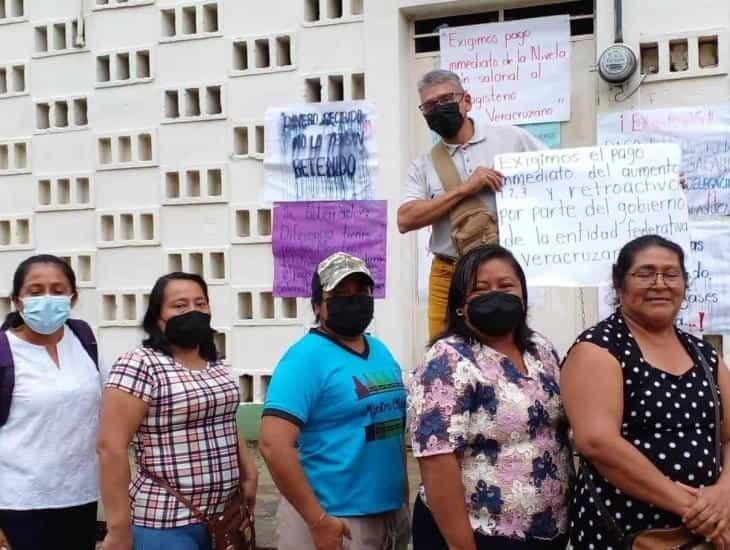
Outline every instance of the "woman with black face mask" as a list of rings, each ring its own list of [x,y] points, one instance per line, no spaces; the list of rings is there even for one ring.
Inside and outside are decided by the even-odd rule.
[[[259,446],[282,497],[278,512],[278,550],[340,550],[348,539],[346,547],[352,550],[406,550],[409,536],[403,445],[403,430],[405,422],[405,394],[399,366],[383,343],[364,333],[373,318],[373,278],[361,259],[339,252],[324,260],[318,267],[312,282],[312,305],[319,324],[288,350],[274,371],[264,407]]]
[[[108,529],[102,550],[135,550],[159,548],[195,550],[211,550],[211,540],[199,513],[207,517],[219,515],[239,491],[251,511],[255,503],[257,478],[255,465],[237,428],[235,416],[240,402],[239,390],[220,359],[214,343],[207,287],[201,276],[184,273],[172,273],[160,278],[153,287],[142,326],[148,336],[140,347],[120,357],[111,370],[103,399],[99,441],[101,489]],[[136,473],[131,480],[127,449],[132,440],[135,446]]]
[[[564,549],[567,541],[567,490],[572,470],[564,411],[560,400],[558,355],[552,344],[527,326],[527,288],[523,270],[509,251],[496,245],[473,249],[458,261],[451,284],[447,309],[447,329],[432,345],[409,379],[408,405],[413,452],[419,461],[423,483],[415,504],[413,523],[414,550],[553,550]]]

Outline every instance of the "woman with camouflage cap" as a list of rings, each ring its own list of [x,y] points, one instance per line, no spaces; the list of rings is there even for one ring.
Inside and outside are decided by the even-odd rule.
[[[264,409],[259,443],[262,454],[283,497],[278,512],[278,548],[282,550],[341,549],[345,538],[349,539],[349,548],[360,550],[380,550],[384,548],[406,548],[408,540],[407,502],[403,447],[403,431],[405,420],[405,394],[399,366],[383,343],[365,332],[373,317],[374,304],[373,295],[374,281],[363,260],[338,251],[318,265],[312,281],[312,304],[318,325],[289,349],[273,373]]]

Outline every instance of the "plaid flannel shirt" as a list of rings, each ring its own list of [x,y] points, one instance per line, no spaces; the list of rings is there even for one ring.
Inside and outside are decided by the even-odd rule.
[[[240,401],[239,390],[226,368],[220,361],[209,363],[204,370],[196,371],[185,368],[168,355],[149,348],[141,347],[120,357],[112,368],[106,386],[123,391],[147,403],[150,409],[135,434],[134,441],[137,470],[130,486],[132,520],[135,525],[154,528],[173,528],[199,522],[185,506],[142,473],[140,466],[166,480],[206,514],[221,512],[228,499],[237,488],[239,477],[237,444],[238,438],[235,416]]]

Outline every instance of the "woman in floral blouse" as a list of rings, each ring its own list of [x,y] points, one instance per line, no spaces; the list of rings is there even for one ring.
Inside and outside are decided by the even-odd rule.
[[[565,416],[560,400],[558,356],[552,343],[526,326],[527,294],[525,274],[511,253],[500,246],[485,246],[473,250],[461,258],[456,267],[449,294],[446,332],[435,341],[409,380],[409,414],[414,454],[419,460],[423,485],[415,503],[413,530],[414,550],[462,550],[499,549],[564,550],[567,538],[567,489],[572,471]]]

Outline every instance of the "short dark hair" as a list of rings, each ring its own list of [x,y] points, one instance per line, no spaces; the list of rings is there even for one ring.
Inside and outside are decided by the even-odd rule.
[[[14,301],[18,298],[28,273],[33,266],[39,264],[49,264],[58,267],[68,281],[74,295],[78,295],[75,273],[69,264],[58,256],[47,254],[41,254],[32,256],[22,261],[18,266],[14,274],[12,291],[10,296]],[[13,311],[8,314],[0,329],[5,330],[22,326],[24,323],[23,319],[19,312]]]
[[[178,280],[192,281],[199,285],[207,301],[209,301],[208,288],[204,279],[196,274],[180,272],[175,272],[162,276],[157,280],[150,293],[148,306],[141,325],[148,336],[143,342],[144,346],[166,354],[172,356],[171,345],[158,325],[164,299],[164,295],[166,288],[171,281]],[[202,358],[212,362],[218,360],[219,356],[214,339],[215,331],[211,329],[209,337],[199,345],[199,352]]]
[[[624,289],[626,277],[634,262],[637,254],[651,247],[660,247],[669,250],[677,255],[685,283],[687,282],[688,276],[685,264],[685,254],[681,246],[676,243],[658,235],[652,234],[639,237],[629,242],[622,247],[618,255],[616,262],[612,267],[612,282],[614,291],[617,298],[620,291]]]
[[[313,309],[315,305],[321,305],[323,298],[323,287],[321,283],[320,277],[317,271],[315,270],[312,277],[311,286],[311,302]]]
[[[315,306],[320,306],[323,300],[323,288],[321,282],[320,277],[316,269],[315,270],[312,277],[311,286],[311,303],[312,311],[315,316],[315,322],[318,323],[320,322],[320,317],[316,310]]]
[[[525,313],[528,309],[528,293],[526,279],[523,269],[510,251],[500,245],[485,245],[473,249],[460,258],[455,267],[450,286],[447,308],[447,326],[445,331],[431,342],[432,345],[436,340],[453,335],[460,336],[469,342],[478,342],[478,336],[467,327],[462,309],[469,295],[475,287],[477,271],[482,264],[491,260],[500,259],[507,261],[516,273],[520,283]],[[527,325],[526,314],[514,332],[514,342],[521,353],[529,352],[535,355],[536,347],[532,340],[533,332]]]

